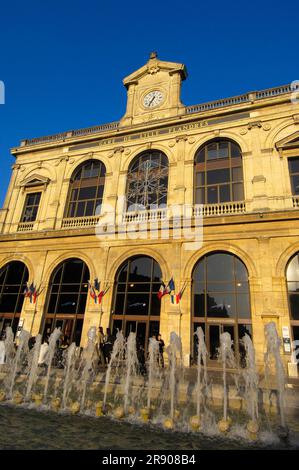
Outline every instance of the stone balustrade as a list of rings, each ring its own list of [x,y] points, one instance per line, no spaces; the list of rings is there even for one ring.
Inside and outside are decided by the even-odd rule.
[[[237,201],[233,202],[221,203],[215,204],[195,205],[193,209],[193,213],[194,217],[198,217],[202,216],[204,217],[215,216],[226,215],[241,214],[246,212],[246,207],[244,201]]]
[[[34,222],[22,222],[18,224],[17,231],[20,232],[25,232],[32,231],[34,227]]]
[[[244,103],[248,103],[259,100],[274,97],[292,92],[299,89],[299,85],[288,84],[281,86],[258,91],[250,92],[245,94],[195,105],[187,106],[185,108],[185,113],[188,114],[203,112],[224,107],[232,106]],[[68,138],[80,137],[119,129],[119,121],[115,121],[113,122],[76,130],[72,130],[48,136],[24,140],[21,142],[21,146],[29,146],[55,142],[59,141],[63,141]]]
[[[96,226],[99,220],[100,216],[96,215],[97,216],[78,217],[68,218],[64,218],[62,221],[61,228],[64,229],[77,228],[88,227],[92,227]]]
[[[164,220],[167,218],[167,208],[162,208],[158,209],[144,210],[136,211],[132,211],[126,212],[123,216],[123,223],[128,223],[132,222],[138,223],[155,221]]]

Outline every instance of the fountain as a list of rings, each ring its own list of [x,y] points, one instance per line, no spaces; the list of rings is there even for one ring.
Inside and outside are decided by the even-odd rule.
[[[29,401],[31,396],[31,393],[36,383],[38,376],[38,364],[40,353],[41,345],[41,341],[42,337],[39,333],[36,338],[34,346],[30,352],[29,355],[28,367],[28,371],[27,386],[25,396],[25,401]]]
[[[114,343],[110,361],[107,370],[106,374],[104,391],[103,406],[103,412],[106,413],[106,406],[108,390],[110,382],[111,377],[112,367],[115,367],[116,376],[119,369],[120,365],[123,360],[125,353],[125,339],[123,335],[122,331],[117,331],[116,339]]]
[[[123,407],[125,416],[129,410],[128,408],[129,406],[130,388],[132,380],[137,374],[138,366],[138,362],[136,344],[136,333],[132,332],[128,336],[126,351],[125,360],[125,364],[126,372],[124,384],[124,403]],[[121,417],[123,416],[118,416]]]
[[[11,372],[8,376],[7,380],[8,386],[8,394],[9,398],[13,398],[13,391],[15,384],[16,376],[18,372],[26,363],[26,357],[29,351],[28,342],[30,335],[26,330],[22,330],[19,337],[17,350],[11,365]],[[17,390],[14,400],[18,403],[20,403],[22,399],[21,396],[21,392]]]
[[[48,348],[47,355],[45,363],[47,367],[47,372],[44,389],[43,396],[43,401],[46,402],[49,385],[51,370],[52,370],[53,362],[54,355],[57,347],[57,343],[61,335],[61,331],[60,328],[55,328],[51,335],[50,335]]]
[[[147,394],[147,406],[140,409],[141,418],[145,423],[149,420],[151,408],[152,391],[153,387],[154,380],[158,378],[160,374],[159,375],[160,370],[159,365],[159,342],[154,338],[150,338],[149,343],[148,358],[147,365],[148,371]]]
[[[275,374],[279,408],[280,420],[280,432],[281,436],[286,437],[288,434],[288,429],[286,424],[285,411],[285,373],[283,363],[280,355],[280,351],[281,341],[276,330],[276,326],[274,322],[271,322],[265,325],[265,338],[266,342],[265,365],[265,372],[266,380],[269,384],[271,380],[272,370],[272,363],[275,370]]]
[[[258,388],[259,380],[258,375],[256,370],[255,357],[255,353],[252,341],[249,335],[245,334],[242,340],[243,344],[245,348],[246,356],[246,368],[243,373],[245,381],[245,396],[247,404],[247,407],[250,418],[250,420],[247,424],[247,429],[249,434],[253,439],[257,434],[259,429],[258,420]]]
[[[73,385],[73,382],[75,378],[75,367],[76,363],[75,360],[76,344],[72,343],[68,348],[66,352],[64,367],[65,367],[65,371],[63,384],[62,403],[62,408],[65,409],[67,408],[67,405],[69,394]],[[52,402],[52,406],[57,407],[61,404],[57,402]]]
[[[204,337],[204,333],[201,327],[198,327],[195,334],[197,338],[197,380],[196,395],[197,399],[196,414],[190,418],[190,424],[192,429],[196,430],[200,429],[201,425],[201,408],[207,395],[208,386],[207,371],[207,361],[208,353],[205,342]],[[203,374],[202,371],[202,363],[203,365]]]
[[[131,332],[126,342],[122,332],[118,331],[105,377],[105,384],[101,383],[104,377],[96,374],[96,365],[98,361],[96,354],[96,328],[89,329],[87,345],[79,354],[74,342],[64,351],[63,362],[64,370],[54,360],[57,343],[61,333],[59,329],[54,330],[45,349],[46,357],[41,357],[41,336],[37,335],[34,347],[29,352],[28,345],[29,333],[22,331],[15,351],[11,330],[6,331],[7,351],[5,364],[1,367],[1,381],[6,384],[6,390],[0,390],[0,401],[13,400],[13,404],[25,406],[33,401],[38,405],[50,403],[51,409],[57,411],[61,409],[72,414],[78,413],[100,417],[104,414],[131,421],[140,420],[144,423],[150,422],[155,425],[162,425],[165,429],[178,431],[188,429],[197,432],[198,436],[224,434],[227,440],[241,428],[241,435],[253,440],[262,439],[264,434],[263,423],[259,415],[259,398],[266,400],[265,387],[259,381],[256,365],[254,348],[250,337],[246,334],[242,340],[245,353],[245,367],[241,374],[237,367],[233,347],[233,343],[229,333],[225,332],[220,337],[219,359],[222,367],[221,377],[223,385],[208,380],[207,360],[208,354],[202,328],[198,327],[195,334],[198,350],[196,367],[188,369],[183,368],[181,340],[175,332],[171,333],[168,347],[166,349],[168,360],[164,369],[159,366],[159,343],[155,338],[150,338],[146,367],[139,368],[136,340],[136,334]],[[265,356],[267,377],[271,370],[276,383],[270,387],[277,391],[280,426],[280,437],[287,437],[286,417],[284,407],[284,371],[280,353],[280,341],[273,323],[265,328],[267,350]],[[242,407],[238,408],[240,419],[233,428],[230,414],[234,406],[234,392],[237,392],[240,403],[244,402],[248,408],[244,412]],[[217,405],[221,403],[221,419],[216,427]],[[243,397],[239,395],[238,380],[242,381],[244,392]],[[46,363],[45,375],[40,372],[39,362]],[[232,375],[234,381],[228,386],[228,374]]]
[[[82,351],[81,359],[78,370],[79,375],[78,380],[79,387],[78,388],[78,394],[81,398],[79,408],[82,412],[84,410],[85,404],[87,387],[88,383],[92,382],[95,371],[94,370],[94,364],[96,353],[96,327],[91,327],[88,332],[88,340],[87,347]],[[71,408],[78,411],[74,403]]]
[[[182,365],[182,345],[180,339],[175,332],[171,332],[170,337],[170,343],[166,350],[168,355],[169,367],[169,379],[170,401],[170,413],[169,418],[166,418],[164,422],[164,427],[171,430],[174,426],[174,419],[178,417],[178,410],[175,410],[175,401],[177,389],[176,384],[177,381],[176,374],[178,367]]]
[[[223,415],[222,419],[218,422],[218,427],[220,431],[225,433],[230,429],[231,423],[231,419],[228,415],[228,398],[227,375],[227,367],[233,368],[234,370],[236,366],[234,353],[232,348],[233,344],[230,334],[227,332],[225,332],[220,335],[220,343],[219,358],[222,362],[223,374]]]

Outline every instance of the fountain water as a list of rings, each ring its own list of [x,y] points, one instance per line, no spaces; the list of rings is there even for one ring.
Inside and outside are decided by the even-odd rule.
[[[166,350],[168,355],[169,367],[169,379],[170,401],[170,419],[165,419],[164,426],[168,428],[172,428],[174,423],[175,413],[175,401],[177,389],[176,384],[177,380],[176,376],[176,372],[182,364],[182,347],[181,340],[175,332],[171,332],[170,337],[170,343]]]
[[[204,404],[207,397],[208,389],[207,366],[207,362],[208,352],[206,346],[204,337],[204,333],[201,327],[198,327],[195,334],[197,338],[197,382],[196,393],[197,401],[196,412],[196,416],[191,416],[190,421],[191,427],[195,430],[200,428],[201,424],[201,409]],[[203,366],[203,374],[202,371],[202,364]]]
[[[63,409],[76,413],[90,413],[92,409],[96,416],[101,416],[105,412],[118,418],[122,418],[131,414],[139,408],[141,419],[145,422],[161,423],[161,415],[164,427],[170,429],[184,429],[188,426],[195,431],[201,429],[203,434],[215,435],[216,425],[215,421],[217,401],[208,401],[214,393],[220,391],[217,384],[208,383],[207,362],[208,353],[205,343],[203,330],[199,327],[195,333],[198,345],[197,367],[188,371],[189,380],[185,381],[182,359],[182,346],[180,338],[172,331],[167,349],[168,361],[164,369],[159,366],[159,343],[151,337],[149,344],[149,353],[145,368],[139,368],[135,333],[130,333],[126,343],[121,330],[117,334],[103,387],[100,376],[96,376],[96,328],[91,328],[88,333],[88,343],[79,356],[74,342],[64,353],[64,371],[55,369],[57,364],[53,360],[58,340],[61,333],[59,329],[54,330],[50,338],[46,361],[47,366],[46,377],[39,377],[38,362],[41,350],[41,335],[37,336],[34,348],[29,353],[28,344],[29,333],[23,331],[20,336],[16,354],[11,331],[7,330],[7,363],[2,366],[0,376],[5,378],[8,393],[0,392],[0,401],[13,397],[15,403],[21,403],[22,397],[15,396],[24,389],[25,401],[34,400],[36,404],[47,403],[50,392],[55,394],[51,401],[52,409],[58,410],[62,401]],[[256,436],[259,430],[258,396],[259,388],[258,376],[256,368],[254,347],[249,336],[245,335],[243,342],[246,354],[246,368],[241,375],[236,366],[232,340],[229,333],[223,333],[220,338],[219,358],[222,362],[223,394],[220,388],[223,401],[223,416],[218,425],[219,431],[226,432],[230,429],[229,407],[235,403],[228,400],[228,373],[240,377],[245,385],[245,398],[250,419],[247,425],[248,437]],[[280,423],[282,428],[286,430],[286,422],[284,410],[284,371],[279,352],[280,342],[274,325],[269,324],[265,330],[267,349],[265,357],[267,374],[274,364],[280,410]],[[229,392],[239,391],[233,384]],[[34,394],[32,392],[41,388],[43,392]],[[241,425],[241,432],[244,437],[245,426]],[[237,426],[229,434],[235,434]],[[262,438],[263,430],[258,435]],[[10,371],[6,368],[10,363]]]
[[[157,377],[158,379],[160,369],[159,368],[159,342],[154,338],[150,338],[149,344],[148,361],[148,373],[147,396],[147,406],[148,410],[150,410],[151,404],[151,398],[152,392],[153,382]]]
[[[132,332],[129,335],[127,342],[125,361],[126,373],[124,385],[124,413],[126,414],[128,413],[128,409],[130,393],[130,388],[133,377],[135,377],[137,373],[138,367],[138,362],[136,346],[136,333]]]
[[[31,396],[31,393],[36,383],[38,376],[38,364],[40,353],[41,345],[41,341],[42,337],[39,333],[36,338],[34,346],[30,352],[29,354],[28,367],[28,371],[27,386],[25,396],[25,401],[29,400]]]
[[[47,372],[43,396],[44,402],[46,402],[49,385],[51,371],[52,369],[54,355],[57,347],[57,343],[61,335],[61,329],[59,328],[55,328],[51,335],[49,339],[49,346],[47,355],[45,363],[46,363],[47,367]]]
[[[65,369],[62,398],[62,406],[65,410],[67,407],[68,397],[74,382],[76,369],[75,368],[76,363],[75,360],[76,344],[72,343],[69,347],[66,352],[64,365]]]
[[[117,331],[116,339],[114,343],[110,361],[107,370],[105,380],[104,394],[103,403],[103,411],[106,412],[106,405],[108,389],[110,382],[111,377],[112,367],[114,367],[117,374],[121,361],[123,360],[125,353],[125,339],[123,335],[122,331]]]
[[[19,342],[18,346],[17,351],[13,360],[12,365],[11,373],[8,377],[8,397],[12,398],[13,391],[18,370],[23,368],[26,363],[25,360],[29,350],[28,343],[29,337],[30,339],[30,335],[26,330],[22,330],[19,337]]]
[[[245,334],[242,340],[243,344],[245,348],[246,356],[246,368],[243,373],[245,381],[245,397],[246,399],[248,412],[250,417],[250,421],[247,425],[247,429],[250,434],[257,434],[259,428],[258,423],[258,388],[259,380],[258,375],[256,369],[255,357],[255,353],[252,341],[249,335]]]
[[[7,327],[5,333],[5,342],[4,340],[5,348],[5,360],[6,368],[9,372],[11,370],[13,362],[15,357],[16,351],[14,341],[14,334],[11,327]]]
[[[81,396],[80,406],[80,410],[83,411],[84,409],[86,397],[87,386],[93,379],[95,372],[94,368],[94,364],[96,353],[96,327],[91,327],[88,332],[88,343],[86,348],[82,352],[80,364],[78,370],[79,374],[78,381],[79,386],[78,389],[78,395]]]
[[[225,332],[220,335],[220,343],[219,358],[222,362],[223,374],[223,417],[218,424],[219,430],[222,432],[226,432],[230,429],[231,420],[228,416],[227,409],[228,411],[228,398],[227,375],[227,367],[234,369],[236,368],[235,358],[234,353],[232,348],[233,342],[229,333]]]
[[[280,355],[280,351],[281,341],[276,330],[276,326],[274,322],[271,322],[265,325],[265,338],[266,342],[265,365],[265,375],[268,383],[270,383],[271,371],[272,373],[271,367],[272,363],[274,363],[276,383],[278,398],[280,418],[281,430],[282,433],[287,434],[287,428],[285,416],[285,373],[283,363]]]

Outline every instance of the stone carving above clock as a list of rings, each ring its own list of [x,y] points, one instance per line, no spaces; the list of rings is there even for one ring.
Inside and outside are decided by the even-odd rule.
[[[184,113],[184,106],[181,102],[180,98],[181,90],[181,83],[187,76],[186,67],[182,64],[163,61],[159,60],[156,53],[152,52],[148,61],[145,65],[131,74],[123,80],[124,85],[127,89],[127,107],[126,112],[120,122],[121,126],[140,124],[144,122],[176,116]]]

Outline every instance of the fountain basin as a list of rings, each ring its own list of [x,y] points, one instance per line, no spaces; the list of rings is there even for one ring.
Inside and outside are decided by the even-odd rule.
[[[79,413],[80,409],[80,403],[78,402],[73,402],[71,406],[70,405],[70,410],[72,414],[76,414]]]
[[[200,429],[201,425],[201,420],[199,416],[195,415],[190,418],[189,423],[193,431],[198,431]]]
[[[60,407],[61,403],[61,399],[58,397],[56,397],[51,400],[51,407],[54,411],[58,411],[58,410]]]
[[[23,395],[19,392],[18,391],[14,393],[13,398],[13,402],[16,404],[20,404],[22,403],[24,399]]]
[[[223,418],[218,422],[218,428],[220,432],[224,433],[228,432],[231,426],[232,422],[231,418],[229,416],[227,419]]]

